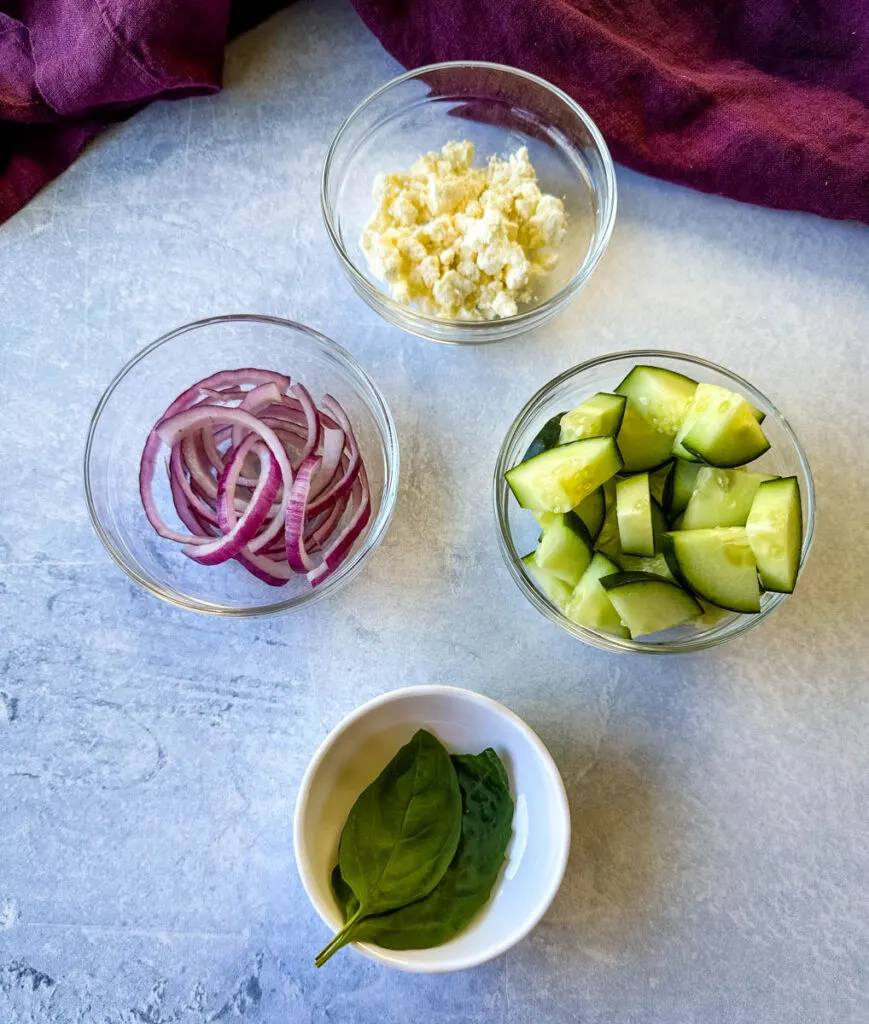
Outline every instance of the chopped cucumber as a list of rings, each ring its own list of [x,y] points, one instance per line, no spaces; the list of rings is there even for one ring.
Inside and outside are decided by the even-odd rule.
[[[799,486],[796,476],[766,481],[759,486],[746,523],[747,537],[756,560],[762,584],[767,590],[785,593],[793,593],[799,569],[802,541],[802,513]]]
[[[646,569],[639,563],[647,562],[661,566],[659,559],[627,554],[623,551],[620,539],[616,502],[614,498],[608,503],[604,521],[595,543],[595,549],[601,552],[623,569]],[[663,511],[657,502],[651,497],[650,505],[655,552],[660,552],[662,537],[668,527]],[[669,570],[660,573],[658,568],[648,570],[669,576]]]
[[[649,473],[649,485],[650,493],[653,499],[663,506],[663,500],[668,480],[673,470],[674,461],[665,466]]]
[[[666,559],[663,554],[657,554],[651,558],[621,553],[616,561],[619,568],[625,571],[637,571],[649,573],[662,577],[671,581],[676,582],[669,569]]]
[[[618,481],[616,488],[616,504],[620,547],[625,553],[650,557],[655,554],[648,473],[640,473]]]
[[[622,459],[614,438],[608,437],[588,438],[550,449],[518,465],[506,473],[506,480],[522,507],[535,511],[568,512],[598,487],[622,468]]]
[[[564,613],[572,595],[571,587],[547,571],[536,565],[534,551],[522,558],[522,562],[528,572],[532,577],[541,591],[558,609]]]
[[[602,554],[596,553],[573,592],[565,611],[566,616],[575,622],[586,627],[626,638],[630,636],[629,630],[624,626],[606,592],[599,583],[601,577],[618,573],[618,568]]]
[[[662,504],[667,514],[671,519],[683,512],[687,505],[693,492],[695,481],[701,467],[698,463],[676,459],[667,478]]]
[[[623,420],[617,439],[626,469],[631,472],[653,469],[671,460],[673,441],[697,386],[695,381],[679,373],[653,366],[637,365],[616,388],[617,393],[628,398]]]
[[[615,477],[612,477],[604,482],[602,486],[604,493],[607,510],[611,504],[615,502],[615,490],[617,481]]]
[[[691,621],[691,625],[699,629],[711,629],[732,616],[732,612],[709,603],[700,598],[696,598],[701,606],[704,613]]]
[[[771,446],[754,414],[753,408],[741,395],[716,385],[699,384],[675,438],[673,452],[682,458],[697,459],[714,466],[728,468],[744,465],[765,452]]]
[[[700,597],[722,608],[742,612],[758,612],[760,608],[760,590],[755,559],[744,526],[705,529],[673,531],[664,535],[663,549],[673,575],[685,586]]]
[[[522,461],[527,461],[559,444],[560,426],[561,419],[564,414],[560,413],[547,421],[532,441]]]
[[[584,438],[611,435],[615,435],[620,428],[624,413],[626,402],[625,396],[606,393],[598,393],[561,417],[560,425],[560,445]]]
[[[720,527],[741,526],[745,525],[756,494],[761,483],[773,479],[770,475],[710,467],[701,467],[697,473],[695,487],[684,513],[680,529],[687,530]]]
[[[587,528],[592,540],[596,539],[600,532],[604,521],[606,509],[606,500],[602,485],[585,498],[574,510]]]
[[[618,563],[620,557],[622,553],[619,538],[619,533],[616,504],[614,500],[608,504],[603,524],[595,542],[595,548],[612,560]]]
[[[689,621],[702,613],[702,609],[694,598],[675,583],[652,574],[641,572],[623,572],[601,578],[600,584],[607,594],[621,620],[629,629],[633,638],[673,627]]]
[[[585,524],[593,541],[598,536],[605,516],[606,504],[603,487],[599,487],[589,495],[573,510]],[[544,528],[554,521],[559,514],[545,511],[535,511],[533,514],[539,525]]]
[[[593,543],[583,522],[573,511],[561,515],[557,515],[551,523],[544,528],[535,555],[535,562],[538,567],[550,573],[563,581],[572,588],[576,586],[580,578],[592,559]]]

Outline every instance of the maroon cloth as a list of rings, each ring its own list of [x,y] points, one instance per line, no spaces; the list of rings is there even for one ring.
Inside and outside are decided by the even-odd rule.
[[[128,116],[150,100],[216,92],[220,88],[224,46],[228,34],[243,30],[283,5],[280,0],[241,0],[231,12],[229,0],[0,0],[0,224],[21,207],[44,185],[73,161],[87,141],[105,126]]]
[[[869,2],[865,0],[352,0],[360,14],[388,51],[407,67],[458,59],[488,60],[523,68],[557,84],[588,110],[601,129],[617,160],[639,171],[743,201],[869,223]]]

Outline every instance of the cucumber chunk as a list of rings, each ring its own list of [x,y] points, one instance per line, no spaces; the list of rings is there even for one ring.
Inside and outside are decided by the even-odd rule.
[[[795,476],[766,481],[760,484],[747,519],[746,528],[748,540],[755,557],[762,584],[766,590],[785,593],[793,592],[799,570],[802,542],[802,512],[798,480]]]
[[[616,502],[614,498],[608,504],[602,527],[595,541],[595,549],[601,552],[622,568],[646,568],[639,563],[648,562],[660,566],[661,562],[656,558],[627,554],[623,551],[620,539]],[[656,554],[660,552],[662,536],[669,528],[661,506],[652,497],[650,502],[653,536]],[[669,575],[669,570],[665,570],[662,574]],[[658,568],[650,571],[659,572]]]
[[[569,512],[593,491],[622,468],[622,459],[614,438],[608,437],[588,438],[550,449],[516,466],[505,474],[507,482],[522,507],[534,511]]]
[[[574,510],[587,528],[592,540],[596,540],[601,530],[604,521],[606,509],[606,501],[602,485],[585,498]]]
[[[644,635],[667,629],[689,621],[702,614],[702,608],[694,598],[675,583],[652,574],[640,572],[622,572],[601,578],[600,584],[607,594],[621,620],[628,628],[632,637]]]
[[[674,462],[670,462],[665,466],[649,473],[649,485],[650,493],[653,499],[663,506],[664,493],[666,489],[667,482],[673,470]]]
[[[606,393],[598,393],[571,411],[563,415],[560,421],[560,445],[584,438],[611,435],[616,435],[621,425],[627,400],[624,396]]]
[[[560,423],[564,413],[559,413],[547,421],[532,441],[522,461],[526,461],[559,444],[560,430]]]
[[[687,530],[720,527],[741,526],[745,525],[758,489],[763,482],[774,479],[771,475],[708,467],[701,467],[697,473],[695,487],[684,513],[680,529]]]
[[[618,564],[622,553],[619,537],[619,529],[618,525],[616,504],[613,499],[608,505],[602,526],[595,543],[595,549]]]
[[[666,484],[662,503],[668,517],[672,519],[682,513],[686,508],[694,489],[695,481],[701,467],[699,463],[683,460],[679,457],[672,465]]]
[[[650,557],[654,555],[654,541],[648,473],[640,473],[618,481],[616,488],[616,504],[620,547],[625,553]]]
[[[769,449],[770,444],[755,416],[753,408],[741,395],[716,385],[699,384],[675,438],[672,451],[681,458],[698,459],[710,465],[723,468],[737,467],[750,462]]]
[[[627,404],[617,440],[623,457],[626,470],[632,472],[653,469],[669,461],[672,456],[673,441],[697,386],[695,381],[681,374],[654,366],[637,365],[616,388],[616,393],[627,397]]]
[[[672,582],[677,582],[670,571],[665,556],[659,553],[652,557],[636,556],[622,553],[616,561],[619,568],[625,571],[635,571],[650,573],[664,578]]]
[[[584,499],[573,510],[585,524],[593,541],[598,536],[604,520],[606,508],[606,502],[603,487],[599,487]],[[536,511],[532,513],[542,529],[557,519],[558,513],[542,511]]]
[[[630,636],[629,630],[623,625],[607,593],[599,583],[601,577],[617,574],[619,568],[602,554],[596,553],[573,592],[565,612],[566,616],[578,624],[607,633],[626,638]]]
[[[573,511],[562,515],[557,515],[550,524],[544,528],[535,555],[535,562],[538,567],[552,574],[572,588],[576,586],[591,561],[593,552],[593,543],[583,522]]]
[[[535,553],[533,552],[522,558],[522,563],[541,591],[558,609],[564,613],[572,595],[572,588],[555,576],[538,566],[535,561]]]
[[[760,608],[760,590],[755,559],[744,526],[705,529],[673,531],[664,535],[663,550],[671,570],[677,580],[701,598],[722,608],[740,612],[758,612]]]

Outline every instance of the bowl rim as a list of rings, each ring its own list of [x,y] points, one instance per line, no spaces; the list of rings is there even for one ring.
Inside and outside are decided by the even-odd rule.
[[[791,594],[775,593],[758,614],[743,614],[740,619],[673,640],[659,641],[641,641],[621,638],[584,627],[567,618],[539,592],[521,566],[521,556],[513,543],[508,524],[508,505],[511,493],[505,479],[508,451],[527,418],[563,383],[601,365],[622,360],[667,359],[685,363],[721,374],[769,409],[788,437],[805,479],[804,534],[800,562],[800,572],[804,568],[813,540],[816,515],[816,497],[813,477],[806,452],[790,424],[772,400],[744,378],[719,364],[691,354],[666,349],[627,349],[598,356],[566,369],[539,388],[524,405],[509,427],[499,450],[493,478],[493,498],[499,548],[510,573],[524,595],[542,615],[579,640],[605,651],[662,655],[700,652],[729,641],[756,627]]]
[[[509,337],[538,325],[559,309],[584,286],[598,265],[608,246],[615,223],[618,201],[615,167],[609,148],[600,130],[587,111],[563,90],[538,75],[497,62],[460,60],[439,62],[412,69],[389,80],[365,96],[340,124],[326,153],[320,180],[320,205],[328,236],[355,288],[378,313],[384,309],[400,316],[403,329],[428,339],[448,344],[463,344],[436,335],[446,330],[469,339],[475,334],[489,334],[501,327]],[[454,68],[474,68],[494,71],[535,83],[565,104],[584,124],[601,159],[606,187],[600,194],[604,212],[604,222],[593,247],[566,285],[547,300],[511,316],[491,321],[463,321],[430,316],[398,303],[388,294],[373,284],[350,257],[338,233],[328,195],[328,187],[333,159],[338,146],[352,123],[368,106],[389,90],[424,74]],[[501,337],[482,337],[474,343],[497,342]]]
[[[419,697],[444,696],[458,701],[475,703],[514,724],[534,751],[552,785],[556,800],[551,811],[561,825],[563,839],[557,866],[548,887],[527,919],[495,944],[472,956],[431,961],[408,961],[403,958],[403,951],[387,950],[372,944],[354,942],[348,944],[367,958],[384,965],[411,973],[436,974],[468,969],[482,964],[504,953],[526,937],[548,910],[563,881],[570,852],[571,830],[570,808],[563,780],[552,755],[535,731],[519,716],[501,703],[480,693],[455,686],[436,684],[423,684],[396,689],[375,697],[358,707],[339,722],[318,746],[306,769],[298,789],[293,822],[293,842],[297,871],[310,901],[320,918],[330,929],[334,929],[334,920],[330,920],[327,910],[315,894],[312,868],[300,852],[304,847],[303,819],[316,775],[327,755],[349,730],[362,719],[386,704]],[[413,952],[436,952],[444,947],[433,947],[429,950]]]
[[[95,532],[113,560],[127,576],[144,589],[170,604],[185,609],[223,617],[240,618],[280,614],[315,603],[339,589],[359,573],[367,556],[379,546],[391,521],[397,499],[400,465],[398,434],[391,412],[381,391],[352,354],[340,344],[317,330],[301,323],[284,318],[257,313],[235,313],[212,316],[189,322],[163,334],[133,355],[114,376],[102,394],[90,419],[82,463],[87,509]],[[91,462],[96,433],[103,413],[115,392],[131,371],[158,348],[182,335],[205,327],[238,322],[261,324],[286,329],[318,345],[336,359],[349,374],[353,388],[376,413],[374,417],[386,453],[384,486],[378,512],[363,542],[329,579],[320,586],[284,601],[241,607],[231,607],[195,598],[165,588],[125,560],[101,524],[91,487]]]

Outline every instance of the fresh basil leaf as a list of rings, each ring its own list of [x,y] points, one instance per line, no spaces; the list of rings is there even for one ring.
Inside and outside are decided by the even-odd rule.
[[[369,942],[390,949],[421,949],[443,944],[462,932],[487,902],[501,869],[512,833],[514,807],[506,771],[498,755],[490,748],[478,755],[453,756],[453,760],[462,794],[463,809],[461,838],[455,857],[440,883],[428,896],[407,906],[362,920],[354,931],[353,941]],[[353,891],[342,876],[340,867],[336,867],[332,876],[333,891],[346,917],[351,918],[359,907]]]
[[[358,900],[356,909],[345,925],[314,961],[320,967],[342,946],[355,939],[359,927],[370,915],[379,914],[410,904],[427,896],[443,877],[456,852],[462,827],[462,801],[456,770],[446,750],[431,733],[420,729],[358,798],[349,815],[339,843],[339,864],[342,876]]]

